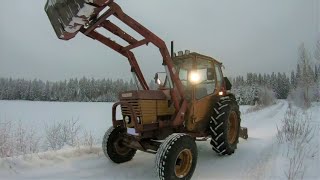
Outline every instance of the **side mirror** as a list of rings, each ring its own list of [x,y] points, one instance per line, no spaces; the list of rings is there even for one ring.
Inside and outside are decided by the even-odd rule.
[[[207,68],[207,80],[214,80],[215,78],[215,73],[214,68]]]
[[[158,73],[155,73],[155,78],[154,76],[155,83],[157,83],[158,77]]]
[[[161,85],[161,79],[160,81],[158,73],[156,73],[154,79],[156,84]]]
[[[156,84],[160,85],[164,85],[166,82],[166,77],[167,79],[166,74],[165,72],[157,72],[155,75],[154,79]]]

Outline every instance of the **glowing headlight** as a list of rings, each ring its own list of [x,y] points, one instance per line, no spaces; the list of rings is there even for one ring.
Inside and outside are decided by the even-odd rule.
[[[198,73],[196,72],[190,72],[189,79],[192,84],[194,84],[199,83],[200,79],[200,77]]]
[[[130,122],[130,117],[129,116],[125,116],[124,119],[127,124],[131,123]]]
[[[139,117],[137,117],[137,120],[138,124],[141,124],[141,118]]]
[[[160,85],[161,85],[161,80],[159,79],[157,79],[157,84]]]

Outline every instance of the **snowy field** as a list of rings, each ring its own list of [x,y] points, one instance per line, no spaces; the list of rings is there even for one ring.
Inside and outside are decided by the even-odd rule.
[[[251,106],[245,106],[241,107],[242,117],[242,126],[248,127],[249,135],[249,139],[245,140],[241,139],[235,154],[231,156],[219,156],[211,149],[209,141],[205,142],[197,142],[199,154],[197,167],[192,179],[286,179],[285,172],[288,167],[287,161],[282,158],[284,153],[276,141],[277,127],[279,127],[288,107],[288,101],[278,101],[275,105],[256,111],[247,111]],[[155,157],[154,155],[141,152],[137,152],[136,156],[130,162],[122,164],[115,164],[111,162],[105,157],[101,151],[100,144],[94,149],[94,153],[90,153],[85,149],[65,149],[54,152],[43,152],[31,156],[0,159],[0,179],[35,179],[39,180],[46,179],[137,179],[157,179],[153,169]],[[111,124],[111,109],[112,103],[62,103],[40,102],[6,101],[0,101],[0,116],[1,120],[8,120],[21,121],[27,125],[38,126],[40,134],[44,123],[52,123],[56,121],[72,119],[78,119],[82,126],[88,130],[93,132],[96,137],[102,137],[105,131]],[[319,155],[319,133],[317,130],[315,139],[313,143],[316,151],[312,156],[306,158],[306,168],[304,179],[320,179],[320,174],[318,170],[320,166]],[[313,125],[319,127],[320,119],[320,104],[314,104],[309,111]]]
[[[0,121],[12,121],[17,122],[21,121],[25,126],[30,127],[34,127],[39,130],[40,135],[44,133],[43,131],[46,124],[51,125],[51,124],[68,120],[78,120],[81,127],[86,129],[87,131],[91,131],[96,138],[101,138],[104,134],[107,128],[112,125],[111,115],[112,111],[111,110],[113,103],[105,103],[93,102],[95,103],[88,102],[84,103],[74,102],[41,102],[19,101],[0,101]]]

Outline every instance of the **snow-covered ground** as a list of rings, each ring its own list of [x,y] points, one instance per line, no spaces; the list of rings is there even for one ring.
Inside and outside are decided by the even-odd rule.
[[[241,139],[235,154],[231,156],[219,156],[211,149],[209,141],[205,142],[197,142],[199,154],[197,167],[192,179],[285,179],[285,164],[283,158],[276,142],[277,126],[280,126],[282,120],[288,107],[288,102],[279,100],[276,104],[258,111],[248,112],[249,106],[241,107],[242,117],[242,126],[248,127],[249,135],[249,139],[245,140]],[[104,157],[99,146],[90,150],[86,149],[65,149],[54,152],[45,152],[32,155],[32,157],[20,157],[5,159],[0,159],[0,179],[80,179],[157,179],[153,169],[155,157],[154,155],[141,152],[137,152],[136,156],[130,162],[122,164],[114,164]],[[37,124],[41,124],[45,121],[56,121],[74,118],[78,118],[82,125],[86,128],[95,132],[96,137],[102,135],[106,129],[111,123],[111,103],[55,103],[8,101],[0,101],[0,118],[14,120],[20,120],[26,123],[31,122]],[[317,169],[319,166],[319,152],[317,152],[314,158],[309,165],[305,174],[305,179],[320,179],[320,173]],[[312,122],[319,127],[320,119],[320,104],[315,104],[309,110],[312,115]],[[315,148],[319,148],[319,132],[316,136]]]
[[[40,135],[43,134],[45,124],[50,125],[57,122],[61,122],[67,120],[78,120],[80,125],[88,131],[91,131],[96,138],[101,138],[104,134],[107,128],[112,125],[111,116],[113,103],[85,102],[86,103],[72,102],[48,102],[12,101],[0,101],[0,121],[12,121],[17,122],[21,121],[25,126],[30,127],[34,127],[38,130]]]

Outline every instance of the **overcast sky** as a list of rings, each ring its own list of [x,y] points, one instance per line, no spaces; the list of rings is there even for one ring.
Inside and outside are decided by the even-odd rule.
[[[289,72],[295,68],[297,60],[297,48],[303,41],[310,52],[319,36],[320,22],[320,5],[319,0],[266,0],[262,1],[250,0],[233,1],[229,0],[203,0],[199,1],[183,0],[114,0],[122,6],[123,10],[166,41],[168,46],[171,40],[175,40],[175,50],[183,50],[187,49],[211,56],[223,62],[226,68],[225,75],[232,76],[243,75],[247,72],[259,72],[263,73],[278,72]],[[39,78],[45,80],[58,80],[84,76],[99,78],[121,78],[130,79],[129,65],[126,59],[111,50],[98,42],[79,34],[76,38],[69,41],[62,41],[57,38],[44,11],[45,0],[32,1],[26,0],[1,1],[0,12],[0,77],[24,78],[28,79]],[[148,80],[152,78],[155,72],[162,71],[160,54],[157,49],[150,46],[135,51],[144,73]]]

